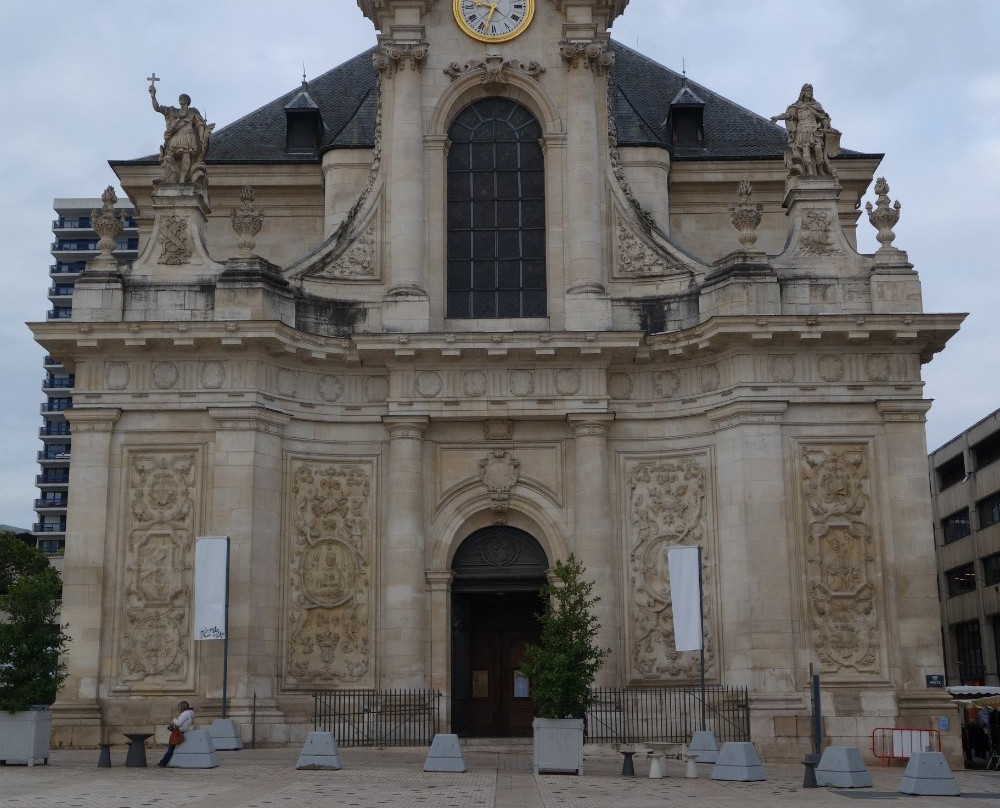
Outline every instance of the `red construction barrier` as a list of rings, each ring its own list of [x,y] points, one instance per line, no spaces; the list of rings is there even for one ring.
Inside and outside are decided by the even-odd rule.
[[[941,743],[940,732],[936,730],[882,727],[874,730],[872,736],[872,754],[886,764],[893,759],[906,760],[915,752],[928,751],[941,751]]]

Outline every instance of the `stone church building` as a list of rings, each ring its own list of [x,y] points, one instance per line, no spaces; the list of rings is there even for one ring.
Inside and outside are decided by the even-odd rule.
[[[921,368],[959,328],[959,315],[923,313],[919,277],[892,239],[899,210],[881,179],[862,213],[881,155],[847,150],[809,87],[773,120],[749,111],[608,38],[629,0],[357,0],[379,35],[378,45],[216,132],[185,96],[177,108],[150,97],[167,125],[160,155],[111,163],[140,218],[140,256],[131,266],[117,265],[108,247],[77,282],[72,320],[32,324],[38,342],[76,373],[64,610],[72,637],[68,679],[54,708],[55,744],[94,745],[127,730],[161,724],[178,698],[191,700],[204,723],[221,704],[222,643],[193,640],[194,544],[197,536],[231,536],[228,713],[247,731],[253,709],[258,741],[298,741],[312,728],[312,692],[329,689],[429,688],[441,691],[443,728],[469,735],[517,735],[530,727],[531,704],[513,685],[522,647],[534,636],[538,588],[555,561],[574,553],[597,584],[602,644],[612,650],[599,685],[693,684],[699,677],[698,652],[675,652],[666,550],[679,545],[701,546],[706,679],[748,688],[752,738],[765,755],[797,757],[808,748],[809,666],[821,673],[828,740],[867,748],[873,727],[931,727],[949,708],[926,676],[943,672],[926,464]],[[877,253],[857,253],[858,221],[880,229]],[[109,202],[93,219],[114,239]]]

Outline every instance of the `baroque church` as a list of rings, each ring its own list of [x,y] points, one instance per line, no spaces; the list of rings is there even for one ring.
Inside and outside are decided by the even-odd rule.
[[[891,232],[901,209],[877,174],[881,154],[848,150],[808,84],[783,113],[755,114],[612,40],[607,32],[629,0],[357,0],[378,33],[378,45],[216,132],[184,95],[177,106],[149,94],[166,127],[160,155],[111,163],[139,216],[140,256],[127,267],[114,261],[113,191],[93,217],[104,246],[75,287],[72,320],[31,324],[39,343],[76,374],[64,606],[72,638],[68,678],[53,709],[55,744],[90,746],[131,728],[158,725],[180,697],[217,716],[222,694],[223,644],[193,638],[195,537],[231,537],[227,676],[229,716],[263,742],[300,741],[311,728],[314,691],[426,687],[441,692],[442,729],[465,735],[519,735],[530,729],[531,699],[516,683],[519,655],[536,634],[537,591],[555,562],[575,553],[596,585],[601,645],[610,649],[598,686],[692,685],[700,679],[699,653],[674,649],[667,549],[700,546],[705,673],[708,683],[747,688],[752,739],[766,756],[800,757],[809,747],[810,671],[821,674],[827,742],[868,747],[874,727],[937,727],[948,700],[927,678],[943,671],[928,487],[921,369],[959,328],[961,316],[923,313],[919,276]],[[858,254],[858,225],[878,229],[879,250]]]

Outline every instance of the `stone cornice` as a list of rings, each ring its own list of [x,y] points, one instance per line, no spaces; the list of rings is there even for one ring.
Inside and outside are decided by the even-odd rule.
[[[708,419],[716,424],[718,429],[726,429],[743,425],[777,425],[782,422],[788,407],[788,401],[760,400],[750,400],[746,401],[735,401],[705,412]]]
[[[232,430],[255,431],[281,435],[291,419],[289,415],[259,407],[214,407],[209,409],[209,414],[215,421],[217,430]]]
[[[111,432],[121,416],[123,410],[115,408],[90,409],[78,407],[65,411],[64,416],[72,424],[74,433],[89,431],[102,431]]]
[[[919,355],[922,362],[928,362],[958,330],[966,314],[868,314],[864,315],[782,315],[751,317],[714,317],[691,329],[648,336],[646,341],[651,358],[665,353],[678,358],[709,355],[734,348],[819,347],[825,348],[850,346],[854,350],[890,347]]]
[[[28,324],[39,343],[71,369],[77,361],[112,355],[118,358],[145,356],[154,351],[225,351],[252,352],[310,363],[331,362],[344,365],[411,364],[432,361],[529,359],[534,362],[575,360],[607,365],[617,362],[700,359],[735,349],[769,351],[779,348],[848,348],[853,351],[878,350],[917,354],[923,363],[929,361],[959,329],[965,314],[881,314],[860,316],[852,315],[714,317],[690,329],[646,336],[637,331],[599,332],[480,332],[396,334],[357,334],[350,337],[326,337],[305,333],[277,321],[95,322],[49,321]]]
[[[921,399],[913,400],[882,400],[876,401],[876,408],[885,422],[906,422],[925,423],[926,415],[933,402]]]

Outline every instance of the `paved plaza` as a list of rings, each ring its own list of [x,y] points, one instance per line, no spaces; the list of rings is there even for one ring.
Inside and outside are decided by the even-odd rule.
[[[341,771],[296,771],[299,747],[273,748],[218,753],[220,767],[210,770],[124,768],[125,747],[112,749],[112,768],[97,768],[98,751],[55,751],[47,766],[0,766],[0,808],[308,808],[315,805],[342,808],[569,808],[651,808],[668,804],[688,808],[749,808],[772,805],[861,808],[877,799],[877,805],[904,808],[1000,806],[1000,772],[956,771],[962,797],[917,797],[898,794],[902,767],[871,767],[873,789],[802,789],[803,766],[765,764],[768,781],[751,783],[716,782],[709,779],[710,765],[699,766],[699,779],[685,779],[683,762],[668,761],[668,778],[650,781],[646,761],[637,759],[637,777],[621,776],[621,757],[601,749],[586,755],[584,776],[531,774],[530,747],[506,751],[465,750],[467,773],[423,773],[424,749],[341,749]],[[159,750],[147,749],[151,765],[158,759]]]

